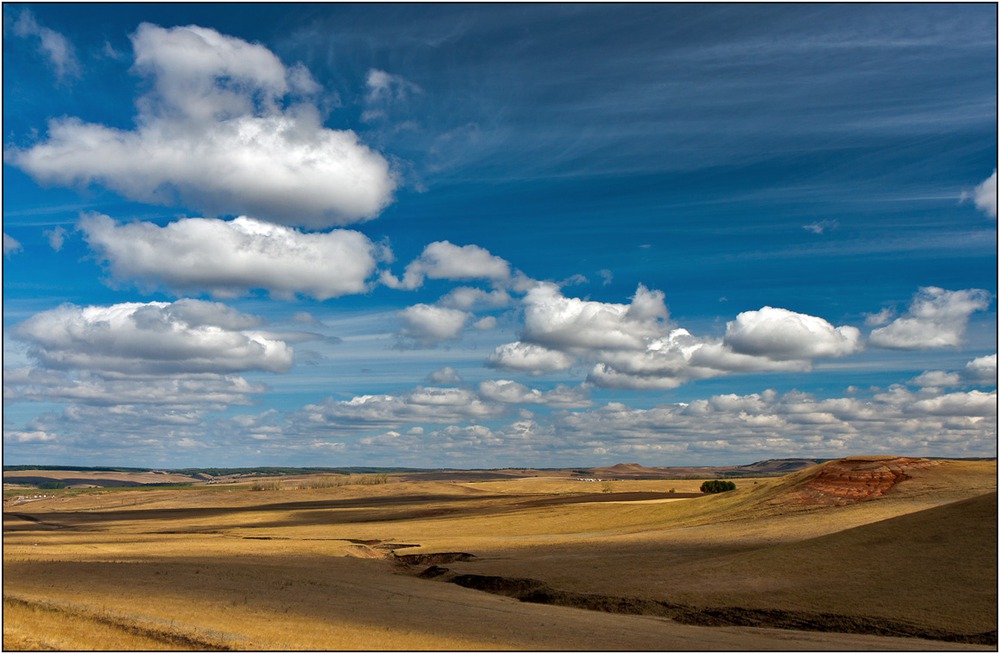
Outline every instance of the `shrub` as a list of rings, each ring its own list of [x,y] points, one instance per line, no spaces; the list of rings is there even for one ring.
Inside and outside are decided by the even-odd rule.
[[[700,488],[701,492],[711,494],[735,490],[736,486],[734,482],[730,481],[712,480],[714,481],[705,481]]]
[[[317,489],[356,485],[380,485],[389,483],[389,477],[388,473],[375,473],[377,474],[357,475],[348,475],[332,477],[328,476],[320,477],[306,481],[302,487]]]
[[[251,484],[250,491],[272,491],[281,490],[281,481],[256,481]]]

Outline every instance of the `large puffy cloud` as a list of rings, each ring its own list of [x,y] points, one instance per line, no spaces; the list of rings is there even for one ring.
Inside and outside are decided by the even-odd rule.
[[[509,262],[492,254],[487,250],[475,245],[458,246],[446,241],[438,241],[427,245],[421,255],[406,267],[402,281],[387,271],[382,274],[382,282],[389,287],[410,290],[420,287],[426,278],[435,279],[462,280],[482,279],[497,282],[503,282],[510,279],[511,273]]]
[[[81,307],[69,304],[34,315],[15,328],[15,335],[29,343],[29,352],[47,367],[66,369],[83,369],[131,374],[164,373],[229,373],[254,370],[280,372],[289,369],[293,360],[292,349],[284,342],[256,329],[259,320],[220,304],[184,299],[176,302],[124,303],[107,306]]]
[[[524,298],[525,311],[523,340],[558,350],[621,349],[638,349],[644,347],[646,339],[660,335],[667,313],[662,292],[649,290],[640,284],[630,305],[597,302],[565,297],[554,284],[543,283],[530,290]]]
[[[740,313],[735,321],[729,322],[723,342],[736,353],[765,357],[778,360],[807,359],[819,357],[838,357],[853,353],[859,349],[860,332],[857,328],[849,326],[835,327],[824,319],[794,312],[784,309],[765,306],[759,310]]]
[[[108,264],[115,277],[162,283],[174,291],[206,290],[220,297],[233,296],[251,289],[265,288],[279,298],[301,294],[323,300],[348,294],[365,292],[382,251],[364,235],[352,230],[334,230],[324,233],[303,233],[297,230],[244,217],[230,221],[202,218],[182,219],[162,227],[149,223],[139,222],[120,225],[107,216],[93,215],[82,218],[79,225],[92,249]]]
[[[319,88],[302,66],[288,68],[268,49],[197,26],[165,28],[143,23],[132,37],[135,54],[135,71],[151,79],[153,89],[139,100],[135,130],[127,131],[67,118],[50,120],[47,140],[27,149],[9,149],[4,157],[42,183],[68,185],[102,184],[129,198],[159,204],[180,204],[206,213],[251,215],[275,222],[318,229],[374,218],[391,200],[396,183],[386,159],[360,142],[356,133],[323,128],[317,108],[306,101]]]
[[[979,289],[951,291],[935,287],[922,287],[915,296],[907,313],[885,326],[872,331],[869,340],[872,345],[896,349],[925,349],[939,347],[952,347],[960,345],[970,316],[973,312],[988,309],[991,297],[987,291]]]
[[[443,341],[456,340],[460,335],[471,314],[460,310],[424,304],[418,304],[407,308],[397,314],[403,324],[400,333],[405,342],[412,342],[419,346],[426,347],[431,347]]]

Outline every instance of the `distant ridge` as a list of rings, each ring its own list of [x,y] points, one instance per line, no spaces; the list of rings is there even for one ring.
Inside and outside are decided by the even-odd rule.
[[[608,466],[577,470],[575,474],[585,473],[591,477],[629,479],[676,479],[688,477],[697,478],[711,477],[732,478],[759,476],[779,476],[800,471],[825,462],[830,459],[786,458],[788,459],[770,459],[743,465],[727,466],[684,466],[646,467],[636,463],[621,463]]]

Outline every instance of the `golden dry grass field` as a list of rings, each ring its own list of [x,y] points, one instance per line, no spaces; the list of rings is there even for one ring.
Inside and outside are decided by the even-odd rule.
[[[698,496],[699,480],[615,481],[608,488],[555,475],[471,482],[388,479],[388,483],[336,485],[330,477],[285,477],[280,483],[178,488],[46,491],[48,498],[4,505],[3,644],[5,650],[291,650],[996,650],[997,618],[997,462],[855,459],[828,463],[783,477],[738,480],[735,492]]]

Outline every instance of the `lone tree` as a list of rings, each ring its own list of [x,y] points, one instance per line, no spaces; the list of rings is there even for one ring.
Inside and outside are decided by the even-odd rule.
[[[704,481],[700,488],[702,493],[712,494],[735,490],[736,486],[734,482],[730,481],[712,480],[714,481]]]

